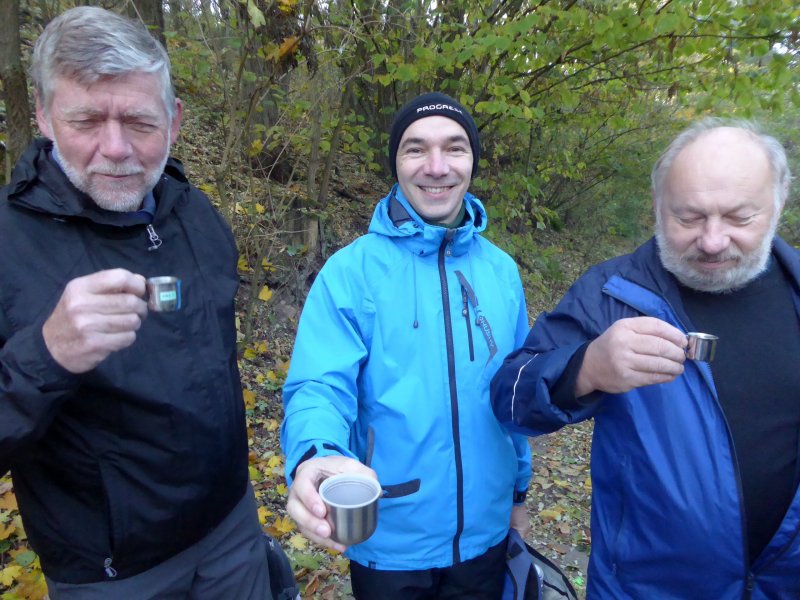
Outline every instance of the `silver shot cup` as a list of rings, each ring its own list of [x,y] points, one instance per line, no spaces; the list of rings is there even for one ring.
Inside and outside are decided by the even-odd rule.
[[[687,358],[697,361],[708,362],[713,361],[718,339],[715,335],[697,332],[687,332],[688,344],[686,352]]]
[[[382,494],[382,488],[377,480],[369,476],[354,474],[338,474],[325,479],[320,485],[319,492],[328,509],[327,519],[332,529],[331,539],[348,547],[363,542],[373,534],[377,526],[378,512],[378,501]]]
[[[160,276],[146,279],[146,286],[148,298],[148,306],[149,310],[157,312],[175,311],[181,309],[181,280],[172,276]]]

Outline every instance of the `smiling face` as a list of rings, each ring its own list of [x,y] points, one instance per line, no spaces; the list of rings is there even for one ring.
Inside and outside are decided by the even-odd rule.
[[[170,146],[177,137],[181,114],[181,103],[177,101],[172,119],[163,104],[160,79],[154,74],[135,72],[123,76],[103,79],[87,87],[67,78],[59,77],[55,83],[50,107],[44,107],[37,98],[37,122],[42,133],[53,141],[65,172],[73,185],[91,197],[98,206],[111,211],[131,211],[139,208],[144,197],[158,182],[167,159]]]
[[[414,121],[403,133],[398,147],[396,163],[398,182],[403,194],[415,210],[426,222],[448,224],[455,220],[459,213],[470,183],[473,161],[473,157],[467,133],[456,121],[442,116],[431,116]]]
[[[656,207],[656,237],[663,265],[683,284],[694,289],[710,292],[724,292],[742,287],[758,276],[766,266],[782,206],[776,206],[775,188],[768,158],[762,147],[746,131],[725,127],[709,131],[682,150],[675,159],[664,182],[664,192]]]

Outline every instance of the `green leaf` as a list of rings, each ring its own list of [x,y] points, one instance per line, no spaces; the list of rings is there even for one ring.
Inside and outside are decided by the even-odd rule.
[[[247,11],[251,22],[255,29],[257,29],[265,25],[266,23],[265,17],[262,11],[258,7],[253,0],[247,0]]]

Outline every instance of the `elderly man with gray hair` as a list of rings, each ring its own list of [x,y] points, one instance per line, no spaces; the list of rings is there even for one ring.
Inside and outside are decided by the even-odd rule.
[[[46,138],[35,141],[20,160],[0,197],[0,473],[10,470],[29,541],[39,555],[52,599],[126,598],[268,599],[292,594],[291,570],[282,596],[272,592],[283,583],[270,579],[267,556],[284,556],[261,531],[248,475],[247,435],[236,354],[234,299],[238,284],[236,247],[230,230],[206,197],[188,182],[179,163],[168,155],[178,134],[182,108],[172,89],[167,53],[141,25],[100,8],[82,7],[67,11],[48,25],[35,46],[32,65],[38,126]],[[152,292],[148,303],[146,279],[164,275],[178,280],[165,292]]]
[[[674,599],[757,600],[800,598],[800,370],[800,254],[775,233],[789,190],[790,174],[782,145],[749,122],[708,119],[691,126],[674,140],[653,168],[652,183],[656,236],[633,252],[593,267],[572,286],[553,312],[540,315],[522,347],[507,358],[491,385],[494,413],[514,431],[539,434],[594,417],[592,456],[592,544],[587,599]],[[719,337],[715,355],[698,356],[689,340],[701,332]]]

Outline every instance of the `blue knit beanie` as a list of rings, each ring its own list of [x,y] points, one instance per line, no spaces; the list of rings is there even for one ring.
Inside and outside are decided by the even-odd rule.
[[[443,116],[453,120],[463,127],[468,137],[473,157],[472,174],[473,179],[477,174],[480,155],[480,141],[477,127],[472,117],[462,105],[454,99],[437,91],[420,95],[405,104],[396,114],[392,125],[389,142],[389,160],[393,177],[397,179],[396,160],[397,150],[404,132],[411,124],[417,120],[431,116]]]

